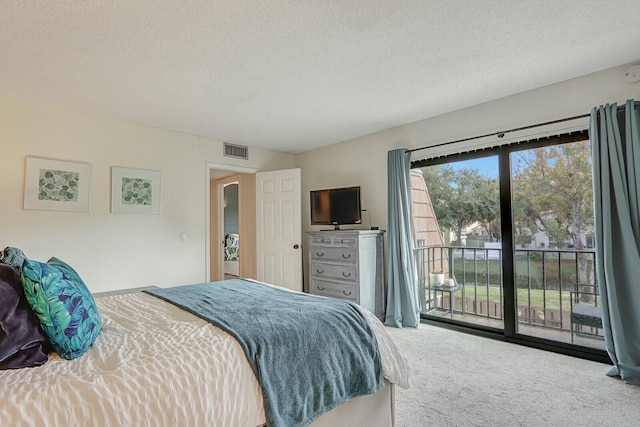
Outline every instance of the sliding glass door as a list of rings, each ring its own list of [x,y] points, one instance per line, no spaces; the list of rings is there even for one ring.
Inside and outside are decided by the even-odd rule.
[[[412,175],[413,222],[420,291],[423,313],[428,316],[449,318],[468,323],[503,329],[503,287],[501,271],[501,252],[500,201],[498,171],[498,157],[492,156],[414,169]]]
[[[421,312],[424,318],[501,334],[510,339],[542,346],[564,348],[566,352],[604,350],[602,331],[597,323],[587,323],[578,311],[597,313],[600,305],[595,270],[592,168],[591,151],[587,135],[583,132],[495,148],[477,153],[470,153],[414,163],[412,171],[412,210],[416,261]]]
[[[593,192],[591,149],[587,140],[563,144],[540,147],[511,153],[512,208],[515,252],[515,273],[517,320],[517,333],[526,335],[603,349],[602,330],[588,325],[577,324],[576,305],[596,307],[598,301],[595,267]]]

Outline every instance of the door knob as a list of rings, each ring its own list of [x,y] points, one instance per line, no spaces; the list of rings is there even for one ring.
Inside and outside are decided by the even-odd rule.
[[[299,247],[299,244],[294,244],[293,247],[295,249],[299,249],[300,245]]]

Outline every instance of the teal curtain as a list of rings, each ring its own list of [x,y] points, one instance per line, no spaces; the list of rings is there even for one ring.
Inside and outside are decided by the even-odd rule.
[[[606,375],[620,376],[625,383],[640,384],[640,141],[639,112],[633,100],[628,100],[623,111],[614,104],[592,109],[589,132],[593,153],[596,232],[596,257],[598,280],[602,304],[604,333],[606,349],[614,365]]]
[[[410,153],[405,149],[388,151],[388,285],[387,306],[385,324],[396,327],[417,327],[420,320],[420,311],[417,302],[417,293],[415,285],[415,273],[411,224],[410,173]]]

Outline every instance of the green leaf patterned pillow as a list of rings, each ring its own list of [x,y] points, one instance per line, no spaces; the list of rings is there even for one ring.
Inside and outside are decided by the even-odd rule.
[[[94,300],[86,285],[74,270],[64,262],[56,258],[51,258],[47,264],[26,259],[23,265],[22,282],[26,298],[33,311],[37,316],[43,330],[48,337],[55,351],[62,357],[66,359],[74,359],[85,353],[89,347],[95,340],[101,328],[101,318]]]

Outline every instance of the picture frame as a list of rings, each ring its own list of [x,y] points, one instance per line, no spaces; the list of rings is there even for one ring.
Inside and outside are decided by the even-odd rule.
[[[29,210],[71,211],[80,212],[90,212],[91,186],[91,165],[87,163],[54,159],[32,156],[26,156],[23,209]]]
[[[162,214],[162,209],[161,171],[153,170],[139,169],[119,167],[111,167],[112,185],[112,190],[111,213],[131,213]]]

